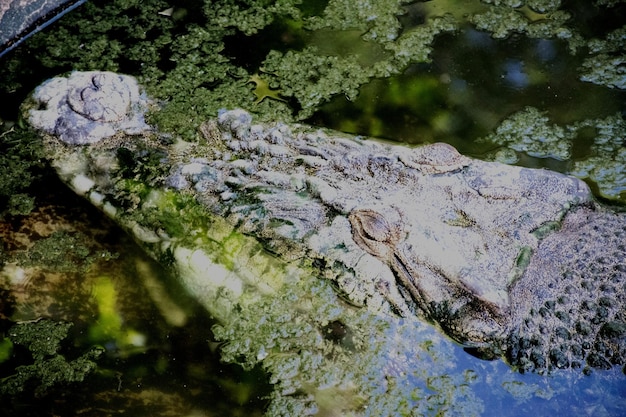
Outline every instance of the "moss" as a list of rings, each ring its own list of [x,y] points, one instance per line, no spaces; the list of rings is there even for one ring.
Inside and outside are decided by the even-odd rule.
[[[14,325],[8,332],[9,338],[13,344],[24,348],[29,352],[32,358],[32,363],[15,367],[14,374],[3,379],[0,385],[0,394],[13,396],[34,386],[35,396],[40,397],[46,394],[52,388],[59,385],[75,382],[80,382],[95,369],[97,358],[105,351],[99,347],[95,347],[83,354],[70,360],[58,352],[62,351],[61,342],[67,338],[68,332],[72,324],[47,320],[42,320],[35,322],[29,322]]]

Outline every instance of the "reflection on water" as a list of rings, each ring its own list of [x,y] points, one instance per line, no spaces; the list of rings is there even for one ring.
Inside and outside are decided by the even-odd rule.
[[[221,364],[216,344],[211,342],[211,319],[150,259],[110,220],[68,191],[65,186],[54,180],[49,184],[53,199],[27,216],[10,218],[0,224],[5,265],[0,272],[2,330],[6,337],[17,333],[17,327],[11,327],[15,321],[39,333],[35,338],[50,338],[42,326],[48,319],[55,323],[69,323],[68,331],[59,336],[60,348],[42,352],[25,342],[0,347],[13,358],[0,364],[0,375],[3,379],[1,394],[18,393],[0,406],[1,415],[132,415],[136,416],[227,415],[260,415],[267,390],[266,376],[258,370],[243,372],[239,366]],[[77,360],[89,360],[98,367],[96,371],[87,371],[85,379],[76,373],[52,375],[60,358],[70,366],[77,366]],[[103,348],[104,354],[95,356],[88,353]],[[10,390],[18,379],[25,385]]]
[[[339,95],[313,116],[314,123],[339,130],[414,144],[442,141],[452,144],[463,153],[479,156],[494,148],[493,144],[482,143],[475,141],[494,130],[505,118],[527,106],[535,107],[548,114],[552,123],[566,124],[612,114],[623,110],[624,93],[581,81],[578,70],[584,57],[569,55],[566,44],[555,40],[518,38],[497,41],[486,33],[468,29],[458,33],[440,35],[435,41],[432,64],[415,64],[400,75],[371,82],[361,88],[358,98],[351,101]]]

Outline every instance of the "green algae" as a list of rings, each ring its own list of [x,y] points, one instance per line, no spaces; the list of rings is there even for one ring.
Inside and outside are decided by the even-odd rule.
[[[0,395],[15,395],[33,387],[35,396],[41,397],[54,387],[70,383],[81,382],[96,369],[96,362],[105,350],[99,347],[94,347],[82,354],[72,358],[62,354],[63,350],[61,344],[68,336],[69,329],[73,327],[71,323],[57,322],[50,320],[39,320],[41,321],[16,324],[7,332],[12,344],[25,347],[32,357],[32,362],[15,367],[14,374],[2,379],[0,386]]]

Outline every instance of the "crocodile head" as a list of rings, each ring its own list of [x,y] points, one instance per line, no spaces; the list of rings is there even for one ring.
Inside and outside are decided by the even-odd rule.
[[[180,210],[176,224],[200,224],[205,237],[218,216],[239,232],[257,239],[267,250],[287,260],[309,259],[321,276],[334,280],[352,302],[395,311],[405,316],[420,316],[438,324],[448,335],[465,344],[476,345],[503,340],[514,322],[510,296],[543,238],[558,228],[568,210],[592,200],[587,186],[578,179],[545,170],[528,169],[466,158],[449,145],[436,144],[413,148],[390,145],[300,125],[254,124],[251,115],[243,110],[225,111],[199,129],[205,140],[193,144],[160,137],[145,124],[142,118],[148,103],[133,79],[108,73],[76,73],[65,79],[53,79],[38,89],[34,96],[37,103],[29,112],[30,123],[57,138],[47,141],[53,163],[65,181],[122,223],[159,257],[159,252],[179,254],[183,279],[207,279],[201,272],[189,278],[193,271],[206,271],[211,261],[212,244],[197,231],[177,236],[190,227],[166,228],[172,223],[170,214],[161,216],[162,224],[148,214],[160,210],[158,195],[190,195],[213,220],[184,219],[187,212],[197,216],[198,210]],[[234,268],[241,279],[222,281],[212,291],[218,298],[227,293],[234,304],[242,288],[271,288],[273,284],[262,283],[264,278],[246,271],[247,263]],[[185,251],[173,251],[176,242],[186,242]],[[189,286],[207,293],[207,282]]]
[[[454,162],[447,170],[427,160],[425,168],[405,166],[403,173],[414,168],[416,176],[404,184],[382,185],[389,180],[380,173],[394,172],[392,165],[380,169],[379,173],[371,178],[379,185],[370,191],[367,200],[353,205],[348,215],[353,241],[366,253],[380,260],[391,269],[406,303],[394,302],[400,313],[406,308],[435,322],[448,334],[461,343],[475,345],[501,340],[508,333],[513,322],[510,295],[518,280],[524,276],[529,261],[543,238],[558,228],[563,218],[570,209],[591,200],[589,189],[584,183],[576,179],[547,171],[526,169],[467,159],[462,160],[453,148],[436,144],[419,148],[420,154],[433,154],[449,153],[445,160]]]

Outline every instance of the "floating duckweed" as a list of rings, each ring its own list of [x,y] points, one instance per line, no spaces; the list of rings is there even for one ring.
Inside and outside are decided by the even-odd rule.
[[[591,148],[592,156],[576,161],[570,173],[580,178],[589,178],[597,184],[599,193],[603,196],[610,199],[623,198],[626,192],[626,174],[623,169],[626,164],[626,151],[624,147],[626,139],[626,122],[620,114],[603,119],[587,120],[574,125],[572,129],[577,131],[587,127],[594,127],[597,131]]]
[[[0,386],[0,395],[14,395],[24,391],[32,384],[36,384],[35,396],[43,396],[50,389],[58,385],[73,382],[80,382],[96,368],[95,360],[103,353],[103,348],[95,347],[77,358],[70,360],[60,353],[61,343],[67,336],[72,323],[58,322],[47,320],[41,320],[36,322],[27,322],[14,325],[8,332],[9,338],[13,344],[23,346],[31,353],[33,360],[32,364],[18,366],[12,375],[2,379]]]
[[[531,9],[519,9],[517,5],[497,6],[499,5],[489,6],[485,12],[472,15],[468,20],[475,25],[477,29],[490,32],[494,38],[499,39],[506,38],[515,33],[524,33],[531,38],[558,39],[567,41],[571,52],[573,53],[584,44],[582,36],[566,25],[571,18],[571,14],[562,10],[554,10],[556,5],[555,1],[544,2],[534,1],[531,6],[532,10],[540,11],[544,10],[550,13],[536,15]],[[513,0],[512,4],[519,3]]]
[[[611,88],[626,89],[626,54],[624,51],[624,45],[626,38],[626,27],[623,27],[608,34],[604,40],[593,39],[588,44],[590,57],[585,59],[580,70],[581,74],[581,80],[605,86]]]
[[[477,380],[462,373],[450,374],[446,371],[454,364],[453,346],[426,324],[410,321],[401,323],[337,302],[337,296],[329,283],[314,276],[302,276],[298,282],[287,283],[276,296],[265,298],[259,303],[249,305],[234,322],[215,326],[213,331],[217,339],[225,342],[222,348],[222,357],[224,361],[242,363],[247,369],[261,364],[271,376],[275,386],[267,415],[288,416],[297,409],[298,415],[308,415],[341,410],[342,415],[355,413],[364,416],[428,414],[429,410],[438,410],[443,403],[452,415],[479,415],[483,410],[483,405],[470,388]],[[322,336],[328,322],[340,323],[351,332],[353,343],[342,345]],[[428,340],[430,343],[414,343],[415,340]]]
[[[267,26],[277,19],[288,18],[299,19],[301,14],[300,10],[295,6],[301,2],[292,0],[284,1],[245,2],[251,7],[243,7],[228,0],[212,0],[205,1],[204,12],[209,21],[217,28],[229,28],[234,27],[247,35],[251,35],[256,33],[261,29]]]
[[[37,180],[41,174],[43,151],[40,141],[35,139],[35,133],[28,129],[23,129],[12,124],[5,124],[0,119],[0,217],[7,215],[26,215],[34,208],[34,197],[25,192],[32,183]]]
[[[79,233],[72,234],[64,231],[56,231],[46,238],[36,241],[34,245],[27,250],[18,253],[16,257],[17,262],[23,266],[44,266],[53,270],[64,272],[85,270],[98,256],[97,254],[92,254],[87,244],[87,238]]]
[[[545,13],[557,10],[561,5],[561,0],[527,0],[526,5],[531,9],[539,13]]]
[[[365,39],[383,43],[392,41],[397,38],[401,26],[396,16],[404,13],[402,6],[405,2],[400,0],[385,0],[381,1],[371,0],[362,1],[340,0],[329,1],[322,16],[314,16],[309,19],[306,27],[315,30],[323,28],[331,28],[335,30],[360,29],[364,34]]]
[[[307,118],[324,103],[338,95],[343,95],[349,100],[354,100],[359,93],[359,88],[375,77],[388,77],[402,72],[408,65],[430,61],[431,45],[436,35],[455,30],[457,26],[450,14],[443,17],[431,18],[425,25],[413,28],[402,35],[394,42],[385,43],[384,48],[391,53],[389,57],[378,61],[369,66],[363,65],[358,55],[339,56],[322,55],[316,47],[308,47],[301,51],[290,51],[286,53],[271,50],[263,64],[263,69],[272,80],[271,85],[277,85],[283,96],[296,98],[302,108],[297,117],[301,119]]]
[[[500,124],[494,133],[487,136],[481,141],[487,141],[504,146],[519,152],[524,152],[531,156],[542,158],[552,158],[560,160],[566,160],[570,158],[571,152],[571,142],[575,134],[555,124],[549,124],[549,118],[537,109],[532,107],[528,107],[522,111],[515,113]]]
[[[343,94],[349,99],[354,99],[359,91],[359,87],[369,81],[372,75],[370,70],[362,67],[355,56],[341,57],[325,56],[318,54],[315,48],[311,47],[300,52],[292,51],[282,54],[276,51],[270,52],[264,64],[264,69],[278,79],[283,96],[296,97],[303,108],[299,117],[306,118],[321,104],[338,94]]]
[[[623,198],[626,192],[626,174],[623,167],[626,166],[626,149],[623,148],[616,151],[608,160],[606,156],[595,156],[587,158],[581,161],[576,161],[571,174],[581,178],[588,178],[594,181],[598,186],[598,190],[601,195],[610,199]]]
[[[549,118],[534,108],[528,107],[523,111],[516,113],[503,121],[494,133],[479,140],[505,146],[491,154],[491,159],[504,163],[515,163],[519,160],[514,152],[524,152],[529,155],[540,158],[552,158],[560,160],[570,160],[574,139],[581,130],[591,128],[595,130],[590,156],[575,161],[568,173],[582,179],[590,179],[597,184],[599,194],[610,199],[622,199],[626,190],[626,175],[623,168],[626,163],[626,151],[623,146],[626,135],[626,122],[620,114],[601,119],[589,119],[563,127],[550,123]]]

